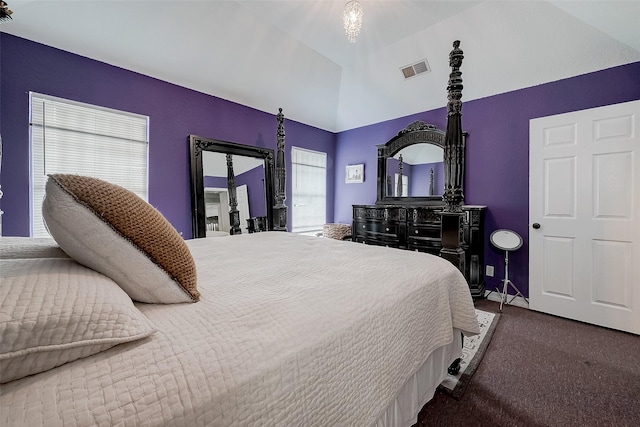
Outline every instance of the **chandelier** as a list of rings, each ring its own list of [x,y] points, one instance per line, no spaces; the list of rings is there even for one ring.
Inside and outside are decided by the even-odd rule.
[[[7,21],[12,19],[11,14],[13,13],[8,7],[7,3],[4,1],[0,1],[0,21]]]
[[[364,12],[359,2],[355,0],[353,0],[346,3],[343,13],[343,24],[348,40],[353,43],[356,43],[356,38],[359,34],[362,24]]]

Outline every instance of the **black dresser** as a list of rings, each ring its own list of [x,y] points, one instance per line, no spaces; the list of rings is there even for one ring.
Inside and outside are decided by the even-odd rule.
[[[384,246],[430,253],[438,256],[442,247],[441,236],[441,214],[443,206],[392,204],[380,204],[378,205],[353,205],[353,214],[352,235],[353,241],[361,243]],[[484,222],[486,206],[478,206],[464,205],[460,233],[461,248],[465,251],[464,275],[469,285],[472,297],[484,297],[485,286],[484,273]]]

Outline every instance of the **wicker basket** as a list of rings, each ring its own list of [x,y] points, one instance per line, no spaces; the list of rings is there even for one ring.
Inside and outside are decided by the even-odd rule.
[[[331,224],[325,224],[323,227],[323,231],[322,236],[326,238],[330,238],[340,240],[347,235],[351,234],[351,226],[348,224],[333,223]]]

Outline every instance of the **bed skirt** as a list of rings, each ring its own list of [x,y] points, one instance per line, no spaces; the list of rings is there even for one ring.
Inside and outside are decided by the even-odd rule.
[[[396,397],[373,426],[378,427],[410,427],[416,424],[418,414],[422,408],[433,396],[439,384],[445,379],[449,365],[457,358],[461,356],[462,340],[460,331],[454,329],[454,338],[451,343],[433,351],[417,372],[407,380]]]

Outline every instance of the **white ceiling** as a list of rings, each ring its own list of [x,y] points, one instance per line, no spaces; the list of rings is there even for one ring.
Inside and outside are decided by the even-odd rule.
[[[405,147],[393,156],[396,160],[402,156],[404,164],[414,165],[434,163],[442,162],[444,157],[444,149],[433,144],[415,144]]]
[[[203,160],[203,176],[223,177],[227,178],[227,171],[226,154],[217,152],[204,151],[202,152]],[[233,167],[234,175],[238,176],[257,167],[264,166],[264,160],[247,156],[233,155]]]
[[[1,24],[2,31],[275,114],[280,106],[288,118],[330,131],[341,131],[445,106],[449,54],[453,41],[459,38],[465,57],[462,68],[464,83],[463,100],[471,100],[624,64],[640,61],[640,1],[505,1],[430,1],[360,0],[365,12],[361,34],[354,45],[346,40],[340,17],[345,1],[289,1],[89,0],[64,1],[50,0],[7,0],[14,19]],[[426,58],[432,71],[404,81],[400,68]]]

